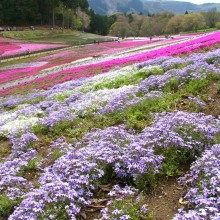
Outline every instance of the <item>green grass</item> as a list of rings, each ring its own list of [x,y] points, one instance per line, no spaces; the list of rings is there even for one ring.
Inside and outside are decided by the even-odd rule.
[[[0,217],[6,217],[10,215],[13,211],[14,210],[14,206],[19,204],[20,202],[17,200],[10,200],[8,196],[6,194],[2,194],[1,196],[0,194]]]
[[[83,43],[94,42],[94,40],[100,40],[100,41],[105,38],[98,35],[87,33],[77,31],[67,30],[61,31],[63,30],[51,30],[47,29],[49,30],[33,30],[15,31],[5,32],[1,35],[6,38],[9,38],[28,41],[36,43],[46,43],[63,44],[78,45]]]
[[[206,28],[202,29],[196,30],[196,33],[204,32],[208,32],[206,33],[211,32],[218,30],[217,29],[217,28]],[[187,31],[183,32],[180,32],[180,34],[186,34],[195,33],[195,31]]]

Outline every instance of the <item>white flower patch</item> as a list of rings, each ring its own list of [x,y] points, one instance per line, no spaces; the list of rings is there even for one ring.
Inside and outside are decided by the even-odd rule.
[[[135,93],[136,86],[130,85],[128,86],[124,86],[117,89],[105,89],[87,93],[76,102],[72,103],[70,103],[70,108],[75,111],[77,112],[81,112],[84,111],[89,108],[92,109],[102,109],[105,104],[105,103],[109,102],[121,93],[130,92],[134,91]]]
[[[34,120],[35,122],[36,120],[38,115],[41,114],[41,116],[45,112],[34,106],[29,105],[31,104],[21,104],[23,105],[18,105],[17,108],[18,110],[11,112],[5,112],[1,114],[0,115],[0,127],[1,125],[0,131],[4,132],[2,133],[7,133],[11,131],[18,129],[16,128],[22,129],[22,128],[27,126],[28,125],[32,125]],[[30,119],[30,122],[26,122],[29,121]]]
[[[19,104],[17,107],[18,110],[20,110],[28,107],[32,105],[25,103],[23,104]]]
[[[26,127],[32,127],[38,123],[39,122],[39,118],[35,117],[31,117],[19,116],[20,117],[16,117],[18,118],[14,120],[4,124],[0,129],[0,133],[1,133],[6,136],[10,133],[16,130],[21,130],[25,128]]]
[[[15,112],[11,113],[10,113],[4,112],[6,113],[2,113],[0,116],[0,125],[3,125],[7,122],[14,120],[17,116],[17,114]]]
[[[131,77],[137,73],[138,69],[135,65],[131,65],[117,70],[115,70],[94,76],[91,78],[86,79],[83,85],[75,86],[73,90],[72,88],[68,89],[68,85],[72,84],[72,81],[66,82],[60,85],[61,86],[62,85],[66,88],[53,93],[47,97],[48,100],[52,100],[50,99],[56,100],[60,97],[63,96],[67,96],[67,97],[77,92],[85,92],[83,93],[89,92],[94,90],[94,88],[100,84],[105,83],[113,83],[118,79],[125,77]],[[162,68],[158,65],[152,65],[148,66],[145,66],[145,67],[140,70],[142,71],[151,71],[151,70],[156,68],[160,69]]]
[[[116,78],[119,78],[123,76],[130,76],[134,75],[137,70],[137,68],[133,65],[131,65],[118,70],[111,71],[106,73],[97,75],[87,79],[86,80],[85,84],[79,86],[73,89],[68,90],[68,89],[51,94],[47,99],[54,99],[56,100],[58,96],[63,96],[67,95],[68,96],[77,92],[83,91],[85,92],[92,91],[95,87],[95,86],[105,82],[114,82]],[[61,84],[63,85],[67,85],[72,83],[72,81],[71,81]]]

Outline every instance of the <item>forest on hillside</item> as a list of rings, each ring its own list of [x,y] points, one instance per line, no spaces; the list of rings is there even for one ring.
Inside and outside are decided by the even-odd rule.
[[[13,27],[17,26],[48,25],[52,27],[69,28],[76,30],[84,31],[104,35],[111,35],[124,38],[130,36],[134,37],[139,36],[148,36],[168,34],[175,34],[181,32],[197,31],[202,29],[211,28],[220,28],[220,13],[215,7],[208,12],[190,13],[187,11],[183,14],[176,14],[170,11],[163,11],[159,13],[145,15],[141,13],[138,14],[134,13],[118,13],[110,15],[101,15],[96,13],[90,8],[87,0],[17,0],[2,0],[0,3],[0,25],[5,28],[9,26]]]

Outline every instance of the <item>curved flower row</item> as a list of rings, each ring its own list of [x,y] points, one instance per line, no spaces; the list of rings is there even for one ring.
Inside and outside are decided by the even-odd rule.
[[[0,132],[3,136],[17,129],[22,129],[26,127],[32,127],[36,124],[40,124],[45,125],[51,128],[56,124],[62,121],[73,121],[78,117],[86,114],[87,110],[94,113],[95,115],[122,110],[129,106],[139,103],[144,99],[149,98],[161,97],[163,87],[173,80],[178,80],[179,87],[190,80],[197,79],[205,79],[211,73],[220,75],[219,69],[213,64],[208,64],[206,60],[213,59],[217,56],[219,56],[220,50],[204,54],[194,55],[185,60],[182,59],[185,66],[181,69],[172,69],[172,67],[180,64],[180,58],[165,57],[157,59],[158,66],[148,66],[155,63],[155,60],[142,63],[138,65],[128,67],[91,78],[80,81],[75,81],[59,85],[47,91],[34,93],[25,98],[17,99],[13,97],[0,105],[3,107],[12,108],[20,103],[32,102],[34,98],[38,103],[34,105],[19,105],[19,109],[5,112],[1,114],[0,125],[1,125]],[[144,96],[138,96],[139,92],[144,92]],[[163,69],[167,70],[162,76]],[[116,85],[120,82],[121,86]]]
[[[1,99],[0,136],[8,138],[11,144],[11,154],[0,163],[0,194],[5,194],[11,201],[17,201],[17,206],[8,219],[57,219],[62,215],[63,219],[77,219],[81,209],[91,203],[94,190],[99,186],[99,180],[107,175],[107,168],[111,167],[112,175],[121,180],[141,178],[145,174],[149,172],[158,173],[166,156],[159,153],[158,149],[171,149],[176,152],[188,151],[192,154],[197,151],[200,155],[205,150],[210,150],[217,141],[216,137],[220,134],[220,120],[211,116],[207,116],[201,113],[188,113],[180,111],[156,114],[151,125],[147,126],[138,133],[126,129],[124,125],[111,127],[104,129],[94,129],[86,134],[78,143],[71,144],[60,138],[49,147],[47,160],[49,165],[45,167],[45,160],[34,163],[40,177],[37,186],[33,184],[24,176],[19,175],[37,159],[37,152],[34,146],[38,139],[32,132],[35,125],[44,126],[52,130],[59,123],[73,121],[88,114],[94,116],[110,112],[121,111],[128,106],[135,105],[145,99],[163,98],[163,88],[175,79],[180,87],[191,80],[204,79],[211,73],[219,75],[219,67],[216,63],[220,53],[219,49],[209,53],[192,55],[187,58],[162,57],[137,64],[91,78],[73,81],[58,85],[46,91],[36,92],[27,96],[13,97],[6,99]],[[199,209],[203,208],[208,212],[212,211],[211,216],[217,216],[216,203],[211,204],[209,200],[205,205],[213,205],[210,209],[202,203],[201,192],[209,186],[203,176],[203,171],[199,171],[202,166],[198,165],[195,173],[193,167],[191,175],[191,185],[202,179],[203,189],[189,191],[186,198]],[[205,172],[211,172],[210,176],[213,181],[213,188],[208,188],[212,192],[218,191],[218,179],[213,175],[218,174],[218,169],[213,171],[205,168]],[[53,161],[53,152],[57,148],[61,154],[57,160]],[[219,194],[213,194],[214,199],[219,200]],[[210,157],[210,160],[218,162],[215,157]],[[193,198],[192,194],[194,191],[198,192]],[[186,220],[188,214],[183,212]],[[210,192],[205,195],[209,198]],[[115,213],[119,214],[116,209]]]
[[[210,148],[213,142],[214,136],[220,132],[220,121],[209,116],[205,116],[201,114],[190,114],[183,112],[176,112],[168,114],[164,113],[156,118],[151,127],[147,127],[139,134],[127,131],[123,126],[115,127],[110,127],[104,130],[98,129],[85,135],[83,139],[71,150],[61,157],[51,166],[44,168],[40,178],[40,187],[36,189],[32,189],[26,194],[24,199],[8,219],[33,219],[51,216],[50,219],[56,219],[60,212],[65,210],[67,218],[76,219],[77,215],[80,211],[81,207],[90,204],[90,199],[93,194],[92,190],[96,189],[98,179],[105,175],[105,166],[111,165],[115,174],[120,178],[124,178],[130,176],[137,178],[150,170],[157,173],[163,160],[163,156],[154,154],[154,149],[160,144],[161,147],[175,146],[174,150],[178,151],[184,148],[190,150],[194,148],[200,151],[205,148]],[[204,138],[199,141],[193,138],[199,136]],[[13,192],[18,190],[19,185],[16,185]]]
[[[13,90],[20,89],[24,86],[26,91],[28,87],[33,87],[43,89],[54,86],[54,85],[68,81],[78,79],[80,78],[93,76],[97,74],[106,72],[116,67],[120,67],[134,63],[141,62],[162,56],[167,56],[176,55],[182,53],[190,53],[195,50],[204,47],[209,47],[209,46],[220,42],[220,32],[217,32],[201,37],[197,39],[182,43],[150,51],[151,52],[143,52],[135,55],[114,59],[110,61],[105,61],[94,64],[90,64],[71,68],[68,68],[56,73],[46,75],[46,76],[38,78],[29,82],[24,83],[1,90],[2,95],[6,95],[10,94]]]
[[[39,74],[41,69],[50,67],[53,65],[57,66],[58,62],[60,64],[67,62],[71,62],[75,60],[81,59],[85,57],[104,54],[110,54],[114,52],[120,51],[125,48],[131,48],[137,46],[145,45],[154,42],[149,40],[144,40],[142,41],[125,41],[119,44],[114,42],[108,43],[103,43],[99,45],[89,45],[83,48],[80,47],[69,50],[62,51],[52,55],[48,55],[37,59],[36,62],[33,62],[32,65],[27,65],[27,63],[23,63],[19,65],[15,65],[0,69],[0,84],[6,83],[12,81],[23,78],[28,77]],[[34,43],[31,49],[27,47],[22,50],[32,49],[32,51],[37,51],[37,46],[34,50]],[[36,65],[37,63],[42,65]],[[1,46],[0,49],[1,52]]]

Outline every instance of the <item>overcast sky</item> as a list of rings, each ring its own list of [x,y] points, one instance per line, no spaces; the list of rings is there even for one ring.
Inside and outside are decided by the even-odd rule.
[[[178,0],[176,1],[181,1],[190,2],[196,4],[211,3],[220,3],[220,0]]]

